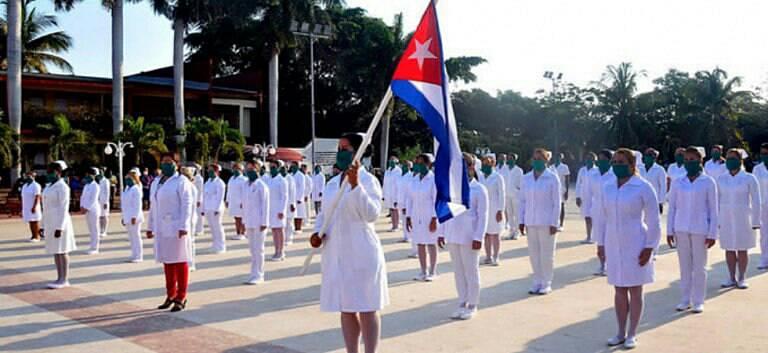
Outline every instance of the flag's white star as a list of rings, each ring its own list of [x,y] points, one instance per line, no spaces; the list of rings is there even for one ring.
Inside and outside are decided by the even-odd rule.
[[[409,55],[409,59],[413,59],[417,60],[418,64],[419,70],[421,70],[425,59],[438,59],[432,52],[428,51],[432,41],[432,38],[429,38],[426,42],[422,43],[415,39],[416,49],[413,54]]]

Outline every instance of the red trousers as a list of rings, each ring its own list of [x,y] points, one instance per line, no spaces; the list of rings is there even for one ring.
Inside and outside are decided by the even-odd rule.
[[[164,264],[164,270],[166,282],[167,297],[180,302],[185,300],[187,292],[189,277],[189,267],[187,262],[182,263]]]

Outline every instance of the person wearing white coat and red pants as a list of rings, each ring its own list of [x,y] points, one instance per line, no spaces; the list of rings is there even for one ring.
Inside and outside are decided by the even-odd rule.
[[[716,243],[719,208],[717,198],[717,187],[713,178],[703,173],[703,149],[690,147],[686,150],[684,165],[687,171],[687,177],[677,179],[673,182],[668,195],[669,209],[667,225],[667,243],[672,247],[676,245],[679,260],[680,274],[681,299],[676,309],[680,311],[688,310],[693,303],[693,313],[703,313],[707,281],[707,251]]]
[[[142,206],[142,190],[139,178],[139,169],[133,169],[124,177],[125,189],[122,191],[120,201],[121,205],[121,221],[127,232],[131,248],[131,255],[128,262],[138,263],[143,261],[143,247],[141,235],[141,227],[144,221]]]
[[[654,264],[652,259],[661,239],[661,227],[657,196],[653,186],[637,174],[637,160],[632,150],[621,148],[613,154],[612,169],[617,181],[604,184],[600,203],[602,215],[594,226],[596,240],[598,244],[598,257],[605,259],[608,283],[615,288],[614,302],[619,332],[607,342],[610,347],[623,344],[626,349],[636,348],[637,342],[636,334],[643,310],[643,285],[654,282],[655,278]]]
[[[740,149],[730,149],[726,155],[725,165],[728,171],[717,179],[720,214],[719,220],[720,242],[721,247],[726,253],[726,261],[729,272],[729,277],[721,286],[725,288],[736,287],[740,289],[747,289],[746,274],[749,259],[748,250],[756,246],[756,230],[761,229],[761,200],[758,180],[754,175],[747,172],[743,169],[743,161],[747,153]]]
[[[245,192],[242,196],[244,206],[243,213],[243,220],[248,240],[251,257],[251,269],[249,279],[244,283],[252,285],[264,282],[264,245],[269,225],[269,214],[270,216],[269,204],[270,194],[267,186],[259,177],[259,173],[262,166],[261,161],[248,161],[246,165],[246,176],[248,180],[245,185]]]
[[[206,218],[211,232],[212,240],[212,249],[214,253],[219,254],[226,252],[226,239],[222,223],[222,214],[225,208],[225,183],[220,179],[219,175],[221,168],[218,164],[211,164],[209,167],[209,177],[204,186],[204,197],[203,204],[204,210],[203,214]]]
[[[758,270],[768,270],[768,143],[762,143],[760,149],[760,159],[761,163],[753,168],[753,173],[758,180],[761,197],[761,223],[766,226],[760,228],[760,238],[761,258],[758,266]]]
[[[379,313],[389,302],[386,265],[380,241],[374,227],[374,223],[379,217],[382,207],[382,191],[378,180],[361,166],[359,161],[352,161],[356,150],[361,146],[364,137],[359,134],[346,134],[340,138],[336,164],[342,172],[329,181],[323,193],[323,213],[318,216],[315,231],[310,240],[313,247],[322,247],[320,308],[324,312],[341,312],[341,324],[347,352],[358,352],[361,335],[367,352],[376,352],[380,336],[380,320]],[[339,192],[343,193],[334,211],[329,208]],[[327,226],[323,235],[318,234],[325,223]],[[341,190],[342,182],[345,177],[348,181]]]
[[[499,266],[500,240],[500,235],[504,228],[504,219],[503,215],[505,210],[506,192],[504,181],[502,175],[495,170],[496,166],[496,156],[493,154],[488,154],[483,158],[481,169],[482,176],[480,177],[481,183],[485,186],[488,193],[489,201],[488,222],[486,232],[486,239],[485,246],[486,258],[484,262],[486,265]]]
[[[447,247],[454,266],[455,283],[459,298],[459,308],[452,314],[450,318],[464,320],[471,319],[478,310],[480,287],[479,259],[488,219],[488,196],[485,187],[477,181],[477,177],[474,168],[474,156],[464,153],[464,160],[470,180],[470,201],[468,210],[444,223],[444,236],[438,237],[438,245],[442,248]]]
[[[86,172],[83,178],[84,185],[80,199],[80,208],[85,214],[90,236],[90,246],[87,254],[91,255],[99,253],[100,237],[100,218],[102,207],[99,201],[100,189],[99,183],[95,181],[94,177],[99,173],[97,168],[89,168]]]
[[[534,151],[532,164],[533,170],[524,175],[521,185],[519,204],[519,231],[527,236],[529,255],[533,273],[533,284],[528,294],[546,295],[550,293],[553,274],[557,230],[559,225],[559,220],[561,205],[560,181],[554,170],[545,166],[551,155],[549,151],[539,148]]]

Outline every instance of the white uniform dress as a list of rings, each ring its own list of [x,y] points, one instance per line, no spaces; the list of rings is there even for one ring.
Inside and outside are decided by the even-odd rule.
[[[758,181],[754,175],[742,170],[735,175],[728,173],[721,175],[718,179],[719,221],[720,243],[721,249],[734,251],[739,250],[747,250],[756,247],[756,231],[752,228],[761,226],[761,200]]]
[[[408,201],[406,204],[407,217],[411,219],[412,228],[410,238],[418,245],[435,245],[438,236],[437,229],[433,233],[429,229],[432,219],[436,219],[435,203],[437,192],[433,173],[430,170],[423,178],[417,177],[411,184]]]
[[[312,191],[314,187],[312,177],[305,173],[301,173],[305,181],[304,200],[303,204],[304,212],[302,219],[310,219],[311,209],[312,195]]]
[[[304,201],[305,196],[307,192],[306,190],[307,186],[304,174],[298,171],[292,175],[295,185],[295,199],[296,197],[295,205],[296,209],[295,216],[296,219],[303,219],[307,218],[306,210],[306,204]]]
[[[86,222],[89,230],[90,238],[90,251],[98,251],[99,247],[100,225],[99,220],[101,213],[102,207],[99,201],[100,187],[98,183],[93,181],[84,186],[80,198],[80,208],[86,210]]]
[[[470,201],[468,210],[444,223],[444,238],[454,266],[455,283],[459,297],[459,303],[465,303],[471,305],[477,305],[479,301],[480,282],[479,269],[479,262],[480,250],[472,250],[472,242],[477,241],[482,242],[486,233],[488,206],[488,196],[484,186],[475,179],[470,182]]]
[[[716,180],[722,175],[728,173],[728,171],[725,165],[725,160],[714,161],[711,159],[705,163],[704,168],[704,172],[715,180]]]
[[[47,186],[43,191],[42,198],[43,209],[47,212],[42,223],[45,235],[45,246],[47,254],[65,254],[77,250],[74,231],[69,211],[70,199],[70,189],[64,179],[59,179],[54,183]],[[55,237],[55,230],[60,230],[62,235],[58,238]]]
[[[410,191],[411,185],[416,179],[415,175],[410,172],[401,175],[397,185],[399,211],[407,211],[407,206],[409,202],[410,198]],[[411,232],[407,230],[407,227],[405,227],[406,217],[401,217],[401,221],[403,224],[403,235],[404,239],[411,239]]]
[[[591,217],[591,211],[586,200],[591,198],[591,191],[589,183],[590,180],[595,173],[599,173],[597,167],[588,168],[584,166],[579,169],[577,176],[577,180],[575,190],[575,197],[581,200],[580,213],[582,217],[587,218]]]
[[[389,209],[394,209],[397,202],[398,194],[397,190],[398,180],[402,174],[401,173],[401,169],[397,167],[388,168],[385,172],[383,183],[383,196],[384,208]]]
[[[188,235],[192,230],[192,214],[194,210],[195,202],[192,189],[193,185],[187,178],[176,173],[161,184],[162,177],[158,177],[153,180],[150,190],[150,209],[148,214],[147,229],[153,233],[155,238],[154,244],[155,258],[158,263],[170,264],[190,262],[192,254],[191,238],[188,236],[178,237],[179,231],[186,231]]]
[[[134,185],[125,188],[121,195],[121,205],[122,221],[125,226],[128,236],[131,248],[131,260],[143,260],[143,255],[142,240],[140,232],[142,223],[144,222],[144,218],[142,210],[142,191],[140,185]],[[130,221],[135,218],[135,225]]]
[[[679,178],[687,176],[687,172],[684,167],[684,165],[678,165],[675,163],[673,163],[668,166],[667,170],[667,174],[671,182]]]
[[[667,174],[663,167],[655,163],[654,163],[650,170],[646,170],[645,164],[643,164],[638,168],[640,175],[648,181],[653,187],[657,195],[658,200],[661,206],[666,198],[668,186],[667,178]]]
[[[260,178],[252,182],[248,181],[245,183],[246,191],[243,197],[244,210],[243,215],[243,220],[246,230],[246,235],[248,239],[251,258],[251,264],[250,281],[260,281],[264,279],[264,244],[269,226],[269,217],[270,213],[269,206],[270,195],[268,187]]]
[[[267,177],[267,185],[269,189],[270,202],[269,200],[270,208],[269,226],[273,229],[283,228],[286,226],[286,222],[288,205],[288,187],[286,179],[280,175],[277,175],[273,177]],[[278,213],[283,215],[282,219],[278,218]]]
[[[517,228],[518,222],[517,218],[518,212],[518,201],[521,183],[523,174],[524,174],[522,169],[516,165],[511,168],[507,165],[502,168],[505,170],[504,177],[506,200],[505,199],[506,217],[506,226],[510,229],[513,234],[518,232]]]
[[[569,178],[570,174],[570,170],[568,166],[564,163],[560,163],[559,165],[556,164],[552,166],[553,170],[555,171],[558,178],[562,186],[560,186],[562,202],[566,202],[566,196],[568,189]]]
[[[202,235],[204,228],[204,217],[202,216],[203,210],[204,183],[203,177],[199,173],[202,171],[198,171],[194,178],[194,185],[196,190],[195,194],[196,196],[196,209],[194,220],[194,232],[196,236]]]
[[[315,173],[312,177],[312,186],[313,184],[312,193],[312,198],[313,202],[322,202],[322,193],[325,186],[325,175],[321,173]]]
[[[25,222],[39,222],[42,218],[42,210],[40,205],[37,205],[34,213],[32,212],[32,208],[36,201],[35,198],[41,195],[41,188],[40,184],[33,180],[32,182],[24,184],[21,190],[21,197],[22,217]]]
[[[315,231],[319,232],[325,222],[329,222],[325,234],[321,265],[322,273],[320,304],[321,310],[327,312],[369,312],[381,310],[389,301],[386,265],[383,251],[378,236],[375,231],[374,224],[380,214],[382,192],[378,180],[372,175],[361,168],[359,172],[359,185],[353,189],[346,185],[344,191],[340,190],[341,174],[329,180],[323,193],[323,204],[328,206],[340,191],[344,193],[335,210],[326,221],[324,213],[330,210],[325,206],[317,220]]]
[[[504,221],[502,216],[502,221],[497,221],[497,212],[505,212],[506,192],[503,177],[498,172],[494,171],[488,176],[481,179],[481,183],[485,186],[488,193],[489,202],[488,213],[488,222],[486,232],[488,234],[500,234],[504,227],[503,228]]]
[[[110,211],[110,198],[111,194],[110,190],[111,186],[111,182],[107,177],[103,177],[99,183],[99,202],[101,206],[100,221],[100,233],[102,237],[107,235],[109,215]]]
[[[593,225],[591,239],[595,241],[595,230],[594,226],[600,217],[604,217],[602,210],[602,194],[604,189],[604,185],[611,182],[615,183],[616,179],[615,174],[610,169],[604,174],[600,174],[599,168],[595,168],[596,170],[589,175],[590,179],[588,184],[591,196],[583,200],[583,207],[590,210],[589,212],[592,219]]]
[[[653,255],[647,264],[640,266],[638,262],[638,258],[644,248],[650,248],[655,252],[661,239],[660,216],[658,210],[658,201],[653,186],[640,176],[633,176],[620,188],[617,181],[612,181],[604,184],[600,203],[604,216],[597,218],[598,222],[595,226],[595,237],[598,245],[604,246],[606,261],[606,271],[608,283],[617,287],[634,287],[654,282],[655,277]]]
[[[222,252],[226,251],[226,243],[222,219],[222,214],[225,209],[224,199],[225,197],[225,183],[217,176],[207,181],[204,186],[204,199],[203,203],[205,215],[208,223],[212,238],[212,249],[216,252]],[[237,201],[239,205],[240,201],[238,197]]]
[[[526,225],[529,255],[533,273],[533,287],[537,290],[551,286],[553,275],[555,248],[557,235],[550,234],[550,227],[557,227],[559,223],[559,217],[562,203],[559,179],[550,168],[540,174],[536,179],[533,171],[525,174],[522,181],[519,204],[519,223]]]
[[[286,215],[287,219],[285,227],[285,241],[288,243],[292,242],[293,240],[295,228],[294,220],[296,213],[295,206],[296,208],[296,183],[294,177],[288,172],[284,177],[287,185],[288,191],[288,204],[287,211]],[[291,210],[291,206],[293,206],[294,210]]]
[[[245,185],[248,181],[247,178],[241,175],[239,176],[232,175],[228,181],[225,201],[228,206],[228,210],[231,217],[241,218],[243,213],[243,205],[242,196],[245,192]]]
[[[753,171],[753,175],[758,179],[762,205],[761,206],[761,224],[766,226],[761,227],[760,232],[760,239],[761,257],[759,267],[768,267],[768,168],[762,163],[754,167]]]

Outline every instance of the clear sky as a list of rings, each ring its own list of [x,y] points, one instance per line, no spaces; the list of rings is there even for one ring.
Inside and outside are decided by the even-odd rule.
[[[648,73],[639,86],[644,89],[651,87],[651,79],[660,76],[670,68],[693,72],[718,66],[745,79],[744,88],[764,87],[768,78],[768,50],[765,43],[768,33],[765,17],[768,12],[768,2],[758,0],[449,0],[440,0],[438,6],[446,56],[477,55],[485,57],[490,62],[477,69],[479,80],[474,86],[493,92],[500,89],[511,89],[529,94],[549,85],[541,76],[545,70],[563,72],[566,80],[581,85],[597,80],[607,65],[628,61]],[[71,13],[59,13],[61,25],[75,40],[75,47],[65,56],[71,61],[77,74],[109,77],[110,71],[110,18],[97,0],[87,0]],[[125,51],[126,73],[132,73],[172,64],[172,34],[169,21],[155,15],[146,4],[130,4],[126,6]],[[370,14],[391,23],[394,15],[400,12],[404,13],[406,31],[413,31],[426,5],[427,0],[347,0],[348,5],[366,8]],[[40,0],[34,5],[53,11],[47,0]]]

